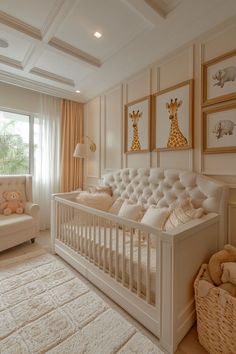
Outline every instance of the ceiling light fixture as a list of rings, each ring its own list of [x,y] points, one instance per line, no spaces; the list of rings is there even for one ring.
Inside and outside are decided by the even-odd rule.
[[[94,34],[94,36],[98,39],[102,37],[102,34],[101,33],[96,31]]]
[[[79,90],[74,91],[77,93],[78,93],[82,92]]]
[[[5,39],[1,38],[0,39],[0,47],[3,48],[7,48],[9,45],[7,41]]]

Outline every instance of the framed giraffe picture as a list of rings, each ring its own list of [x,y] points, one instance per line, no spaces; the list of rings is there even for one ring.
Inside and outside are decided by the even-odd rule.
[[[177,150],[193,148],[193,131],[192,133],[193,125],[193,80],[188,80],[184,82],[161,91],[153,95],[153,111],[152,146],[154,151]]]
[[[150,151],[150,130],[151,108],[151,99],[150,95],[145,97],[129,103],[125,105],[125,128],[124,151],[126,153],[135,153],[146,152]]]

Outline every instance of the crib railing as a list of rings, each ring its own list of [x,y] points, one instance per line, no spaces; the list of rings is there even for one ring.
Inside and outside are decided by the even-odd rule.
[[[157,296],[159,285],[159,261],[158,248],[151,247],[151,235],[158,240],[157,230],[142,224],[78,204],[74,201],[55,196],[53,210],[56,217],[56,221],[53,225],[55,238],[58,242],[62,243],[87,260],[128,289],[134,294],[147,303],[157,307],[159,302]]]

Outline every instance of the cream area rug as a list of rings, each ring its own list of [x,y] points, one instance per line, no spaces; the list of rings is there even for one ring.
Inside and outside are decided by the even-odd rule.
[[[93,292],[68,268],[53,255],[35,253],[13,259],[0,262],[0,354],[35,354],[39,353],[62,354],[108,354],[112,353],[127,354],[135,353],[146,354],[165,354],[119,314],[108,306],[100,297]]]

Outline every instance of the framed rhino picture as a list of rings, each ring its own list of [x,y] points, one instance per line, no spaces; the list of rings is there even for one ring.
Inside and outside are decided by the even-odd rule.
[[[234,50],[211,60],[203,64],[202,69],[203,90],[202,97],[202,105],[205,106],[217,103],[222,102],[236,98],[236,50]]]
[[[203,153],[227,153],[236,152],[236,103],[225,105],[220,107],[208,108],[204,111],[202,116],[203,122]]]

